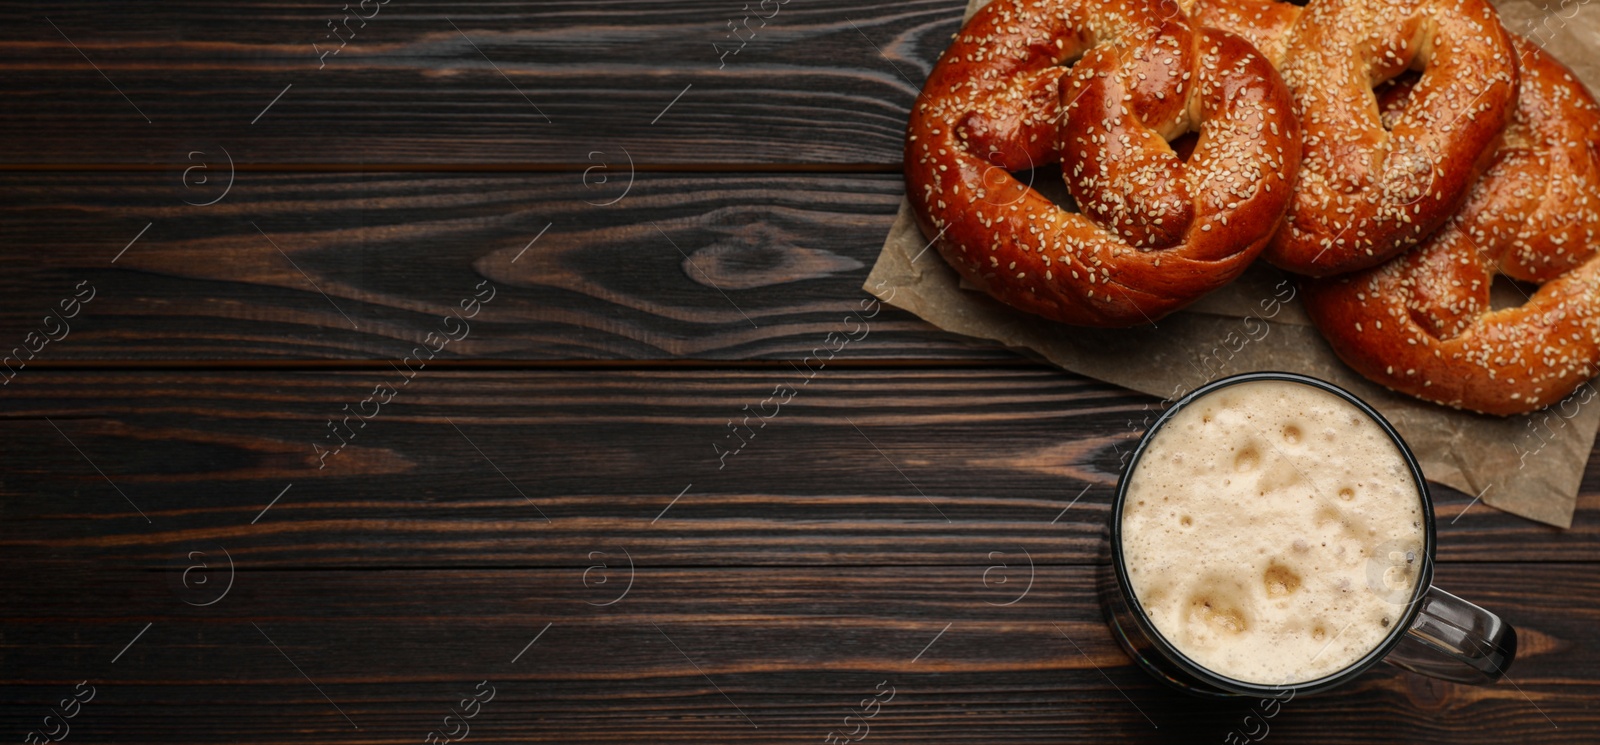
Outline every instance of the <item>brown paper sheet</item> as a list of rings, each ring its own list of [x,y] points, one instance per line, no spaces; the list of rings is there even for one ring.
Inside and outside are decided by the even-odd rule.
[[[1086,329],[1054,323],[1004,306],[983,293],[964,288],[957,273],[931,248],[915,224],[905,200],[864,288],[884,301],[911,312],[943,330],[994,341],[1032,353],[1061,368],[1171,401],[1205,382],[1241,372],[1276,370],[1312,375],[1344,387],[1379,409],[1409,443],[1430,480],[1453,487],[1507,512],[1563,528],[1570,527],[1579,484],[1600,424],[1600,405],[1584,405],[1598,394],[1587,384],[1561,404],[1527,415],[1503,418],[1453,410],[1398,394],[1372,383],[1345,367],[1312,327],[1282,273],[1260,262],[1234,283],[1150,327],[1112,330]],[[1508,29],[1538,41],[1576,72],[1592,90],[1600,90],[1600,57],[1584,49],[1600,40],[1600,13],[1578,14],[1567,20],[1525,0],[1497,3]],[[1441,519],[1455,519],[1460,507],[1439,508]],[[985,1],[971,0],[968,17]]]

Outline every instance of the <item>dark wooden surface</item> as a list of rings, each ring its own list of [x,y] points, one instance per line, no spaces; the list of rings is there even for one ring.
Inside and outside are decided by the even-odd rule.
[[[897,171],[906,111],[937,54],[960,25],[960,0],[770,0],[766,6],[710,0],[623,0],[485,4],[389,1],[363,28],[353,20],[342,52],[319,58],[330,46],[326,21],[343,19],[339,3],[251,1],[219,5],[191,0],[156,4],[135,16],[104,2],[0,3],[10,23],[0,58],[0,88],[12,112],[0,126],[0,156],[9,162],[179,164],[196,147],[225,148],[240,164],[388,164],[589,165],[591,151],[628,152],[638,164],[874,165]],[[667,115],[654,119],[687,86],[693,86]],[[293,86],[265,115],[255,119],[285,86]],[[122,89],[125,99],[84,58],[84,54]],[[730,38],[730,20],[747,43]]]
[[[1104,626],[1094,591],[1115,471],[1155,400],[1032,363],[1007,350],[940,332],[891,307],[814,376],[798,363],[844,326],[904,189],[898,175],[901,126],[921,79],[960,18],[961,2],[788,1],[721,70],[713,47],[746,12],[705,0],[456,4],[391,1],[321,70],[312,50],[340,9],[311,3],[7,3],[0,43],[0,342],[14,347],[83,282],[97,292],[60,338],[0,388],[0,598],[0,738],[24,739],[83,680],[97,692],[71,720],[64,742],[421,742],[480,680],[497,692],[470,724],[466,742],[821,742],[878,690],[896,691],[868,723],[867,742],[1219,742],[1247,728],[1248,703],[1214,704],[1176,695],[1133,667]],[[1273,742],[1595,742],[1600,732],[1600,467],[1590,466],[1570,531],[1532,524],[1438,487],[1440,584],[1500,611],[1521,631],[1522,653],[1509,681],[1486,689],[1436,682],[1383,667],[1327,698],[1295,700],[1270,721]],[[485,279],[497,289],[470,329],[403,387],[395,366]],[[336,455],[328,424],[385,382],[398,391]],[[728,424],[787,384],[795,394],[734,456]]]

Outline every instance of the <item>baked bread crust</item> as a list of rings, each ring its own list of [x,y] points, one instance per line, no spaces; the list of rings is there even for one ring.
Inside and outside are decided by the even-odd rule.
[[[1194,0],[1189,8],[1197,23],[1235,32],[1251,40],[1277,64],[1295,98],[1305,135],[1305,155],[1300,180],[1283,226],[1265,251],[1265,259],[1286,270],[1310,276],[1330,276],[1374,266],[1415,246],[1457,212],[1476,173],[1474,166],[1493,148],[1511,113],[1519,79],[1516,54],[1494,8],[1485,0],[1317,0],[1302,8],[1273,0]],[[1408,70],[1421,70],[1412,105],[1385,125],[1373,105],[1373,87]]]
[[[996,0],[974,14],[936,64],[910,116],[904,157],[908,196],[923,234],[966,279],[1004,303],[1057,321],[1088,326],[1130,326],[1154,322],[1236,277],[1260,253],[1282,219],[1299,166],[1302,138],[1287,89],[1273,66],[1243,38],[1213,30],[1197,30],[1171,0]],[[1081,214],[1065,210],[1010,174],[1058,161]],[[1200,132],[1194,153],[1185,162],[1167,143],[1189,131]]]
[[[1597,372],[1600,361],[1600,257],[1594,252],[1600,236],[1600,107],[1572,72],[1531,42],[1515,38],[1523,78],[1512,119],[1486,170],[1473,186],[1463,209],[1418,249],[1377,268],[1352,275],[1308,283],[1304,297],[1312,319],[1340,358],[1361,374],[1392,389],[1446,405],[1499,415],[1525,413],[1560,401]],[[1542,285],[1519,307],[1490,309],[1490,286],[1500,276]]]

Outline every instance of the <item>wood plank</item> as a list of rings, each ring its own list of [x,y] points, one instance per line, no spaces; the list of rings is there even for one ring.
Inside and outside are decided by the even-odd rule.
[[[1096,562],[1120,461],[1147,414],[1148,398],[1049,369],[818,369],[813,377],[787,365],[768,369],[423,371],[407,384],[394,368],[348,372],[215,371],[49,372],[15,382],[0,395],[0,415],[7,423],[7,446],[0,458],[0,558],[81,560],[159,567],[198,541],[215,541],[249,567],[577,567],[591,551],[627,551],[641,566],[924,564],[992,567],[990,552],[1024,553],[1040,565]],[[1572,529],[1558,530],[1499,512],[1450,489],[1436,489],[1441,558],[1450,561],[1600,561],[1600,469],[1590,466]],[[398,390],[366,423],[348,415],[382,383]],[[771,414],[741,427],[746,408]],[[315,448],[334,449],[344,439],[350,445],[320,460]]]
[[[584,186],[582,174],[242,174],[224,200],[207,208],[184,204],[185,190],[169,173],[0,174],[8,200],[0,210],[0,231],[12,250],[0,252],[0,328],[7,349],[16,345],[84,281],[99,291],[65,339],[42,350],[37,364],[116,360],[261,360],[395,359],[420,342],[485,279],[497,289],[468,336],[442,351],[450,359],[586,360],[605,359],[801,359],[846,327],[844,318],[870,297],[860,289],[895,216],[903,185],[895,175],[641,174],[635,183],[600,192]],[[890,308],[871,320],[871,342],[852,345],[848,357],[1015,360],[1013,352],[934,330],[911,315]]]
[[[447,8],[411,2],[350,4],[372,20],[354,19],[334,4],[245,1],[224,7],[186,0],[150,7],[78,0],[46,4],[4,3],[14,22],[0,45],[0,95],[14,107],[0,122],[0,161],[7,164],[114,163],[166,165],[176,173],[192,164],[187,153],[203,149],[219,162],[225,149],[236,163],[312,163],[591,164],[590,153],[600,150],[621,161],[625,149],[636,163],[899,163],[907,111],[933,61],[960,25],[961,0],[876,2],[768,0],[765,5],[686,0],[665,4],[641,0],[563,1]]]
[[[437,730],[455,702],[486,680],[495,694],[470,721],[472,742],[817,742],[831,732],[850,732],[842,718],[879,691],[895,691],[868,722],[872,742],[1220,741],[1245,725],[1255,702],[1217,703],[1184,697],[1133,668],[1102,621],[1091,567],[1040,567],[1031,590],[1005,607],[973,567],[867,568],[821,572],[802,568],[639,569],[622,600],[602,607],[620,588],[584,584],[583,568],[473,572],[239,571],[229,593],[205,608],[188,606],[167,587],[175,572],[132,572],[124,568],[75,573],[22,566],[3,574],[6,684],[0,686],[0,719],[12,733],[33,726],[80,680],[95,686],[95,696],[72,721],[74,738],[136,742],[396,742]],[[1345,743],[1430,741],[1590,743],[1600,731],[1594,699],[1600,686],[1600,653],[1592,643],[1600,589],[1591,565],[1454,564],[1441,567],[1439,582],[1505,613],[1520,628],[1524,645],[1509,682],[1484,689],[1431,681],[1383,665],[1332,695],[1290,701],[1269,721],[1273,735],[1285,742]]]

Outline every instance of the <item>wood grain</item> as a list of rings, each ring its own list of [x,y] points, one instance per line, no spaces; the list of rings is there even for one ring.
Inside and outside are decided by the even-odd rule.
[[[860,289],[894,218],[903,187],[898,176],[818,175],[640,174],[630,188],[617,173],[607,190],[587,187],[581,174],[241,174],[224,200],[206,208],[192,206],[177,173],[84,173],[0,176],[10,198],[0,209],[0,230],[17,249],[0,254],[0,349],[15,346],[81,281],[100,289],[67,339],[43,349],[38,365],[119,360],[308,360],[396,358],[419,342],[485,278],[498,290],[466,339],[445,349],[448,358],[514,360],[803,359],[870,297]],[[1016,360],[1010,351],[935,330],[906,313],[890,309],[872,320],[872,343],[850,350],[852,358]]]
[[[8,164],[166,164],[182,171],[192,150],[227,151],[237,163],[325,163],[592,164],[590,152],[627,150],[638,163],[760,163],[898,164],[907,112],[934,60],[960,24],[961,0],[853,3],[847,0],[769,0],[765,6],[696,0],[667,3],[626,0],[465,6],[399,1],[363,6],[371,21],[348,20],[338,4],[245,1],[224,6],[186,0],[152,6],[83,1],[5,4],[5,16],[16,19],[0,43],[0,96],[13,105],[0,122],[0,162]]]
[[[580,566],[590,550],[628,550],[643,566],[924,564],[991,566],[990,551],[1023,552],[1043,564],[1094,563],[1120,462],[1148,413],[1149,399],[1049,369],[818,369],[814,378],[784,366],[762,370],[680,370],[422,371],[406,385],[394,369],[350,372],[214,371],[66,372],[19,376],[0,396],[8,433],[0,495],[0,557],[162,565],[193,541],[215,540],[251,567]],[[1590,467],[1572,530],[1561,531],[1507,515],[1442,487],[1436,491],[1440,558],[1452,561],[1596,561],[1600,473]],[[399,390],[363,427],[358,416],[332,434],[327,420],[343,418],[383,382]],[[746,408],[777,413],[731,432],[729,419],[742,424]],[[319,462],[313,445],[332,450],[344,438],[350,446]],[[795,391],[784,404],[773,392],[785,384]]]
[[[481,680],[497,693],[471,721],[470,742],[819,742],[831,731],[849,731],[842,718],[879,690],[895,692],[870,721],[869,742],[1220,741],[1240,727],[1254,702],[1219,704],[1181,696],[1131,666],[1102,621],[1091,567],[1039,567],[1029,592],[986,585],[981,569],[944,567],[864,568],[823,572],[801,568],[637,569],[628,592],[611,605],[629,575],[614,568],[607,587],[580,568],[467,572],[240,571],[221,601],[193,608],[170,585],[178,572],[134,572],[113,568],[66,575],[23,564],[0,577],[8,602],[3,608],[7,684],[0,687],[0,719],[13,733],[35,725],[61,693],[83,679],[96,686],[96,697],[74,721],[74,738],[128,742],[391,742],[422,739]],[[1480,689],[1432,681],[1381,666],[1333,695],[1291,701],[1269,723],[1282,742],[1364,743],[1369,741],[1499,743],[1516,736],[1551,743],[1588,743],[1600,730],[1593,702],[1600,679],[1600,655],[1591,643],[1600,587],[1589,567],[1549,563],[1531,583],[1526,565],[1478,564],[1442,566],[1438,581],[1475,600],[1504,610],[1526,639],[1509,683]]]

